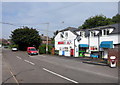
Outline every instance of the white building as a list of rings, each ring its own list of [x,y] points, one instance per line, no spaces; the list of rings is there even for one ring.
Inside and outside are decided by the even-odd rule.
[[[63,30],[59,31],[60,32],[56,35],[55,40],[55,50],[59,50],[59,55],[70,56],[78,57],[82,57],[84,53],[85,54],[88,53],[92,57],[102,58],[107,59],[108,57],[108,49],[113,48],[115,48],[115,46],[120,45],[120,41],[119,41],[118,37],[120,37],[120,30],[118,29],[120,24],[119,22],[119,24],[115,24],[111,25],[103,26],[90,29],[83,30],[79,30],[75,28],[69,27]]]
[[[74,40],[77,36],[78,34],[75,32],[73,31],[77,29],[76,28],[69,27],[65,29],[60,31],[59,32],[56,36],[55,39],[55,50],[59,50],[59,55],[69,56],[73,55],[71,56],[74,56],[74,49],[73,51],[74,47]]]

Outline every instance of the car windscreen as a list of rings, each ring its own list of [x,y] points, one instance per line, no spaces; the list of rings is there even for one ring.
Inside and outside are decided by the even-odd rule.
[[[36,51],[36,49],[32,48],[34,49],[29,49],[32,51]]]

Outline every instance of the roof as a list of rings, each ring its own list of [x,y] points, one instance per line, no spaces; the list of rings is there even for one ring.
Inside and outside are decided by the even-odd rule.
[[[42,38],[40,39],[46,41],[47,40],[47,36],[39,36]],[[49,42],[50,40],[52,39],[48,37]]]
[[[114,24],[111,26],[115,28],[113,32],[110,34],[120,34],[120,23],[116,23],[118,24]]]
[[[68,27],[58,32],[62,32],[70,30],[73,34],[78,35],[76,32],[77,28],[72,27]]]
[[[114,24],[103,26],[98,27],[89,29],[89,31],[96,30],[101,31],[103,29],[107,29],[105,28],[109,29],[114,28],[113,32],[110,34],[120,34],[120,23],[115,23],[117,24]]]
[[[120,34],[120,23],[115,23],[117,24],[114,24],[103,26],[98,27],[89,29],[78,29],[73,27],[69,27],[64,29],[58,32],[62,32],[70,30],[72,33],[78,36],[80,36],[75,32],[80,31],[85,31],[85,36],[89,36],[90,35],[90,31],[96,30],[101,32],[98,33],[98,35],[102,35],[102,29],[107,29],[105,28],[109,29],[114,28],[113,32],[110,34]]]

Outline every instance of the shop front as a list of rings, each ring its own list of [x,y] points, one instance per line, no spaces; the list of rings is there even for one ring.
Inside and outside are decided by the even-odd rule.
[[[91,46],[90,48],[91,54],[91,58],[99,58],[99,52],[97,46]]]
[[[87,51],[88,53],[89,45],[87,44],[79,44],[79,57],[84,57],[84,55]]]
[[[72,51],[73,52],[72,46],[71,45],[71,41],[60,41],[62,42],[58,42],[59,48],[59,55],[66,56],[70,56],[74,54],[70,52]]]
[[[102,41],[100,45],[100,46],[102,53],[102,58],[104,59],[108,59],[108,49],[113,48],[113,41]]]

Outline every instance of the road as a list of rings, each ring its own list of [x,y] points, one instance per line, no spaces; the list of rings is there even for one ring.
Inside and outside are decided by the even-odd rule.
[[[82,62],[79,58],[74,59],[72,58],[68,58],[57,56],[48,55],[44,55],[28,56],[29,55],[25,52],[21,51],[12,52],[11,50],[7,49],[3,49],[2,54],[3,59],[2,66],[2,83],[18,83],[18,84],[19,85],[19,83],[116,83],[118,82],[118,69],[116,68],[111,68],[107,66],[103,66],[87,64],[83,63]]]

